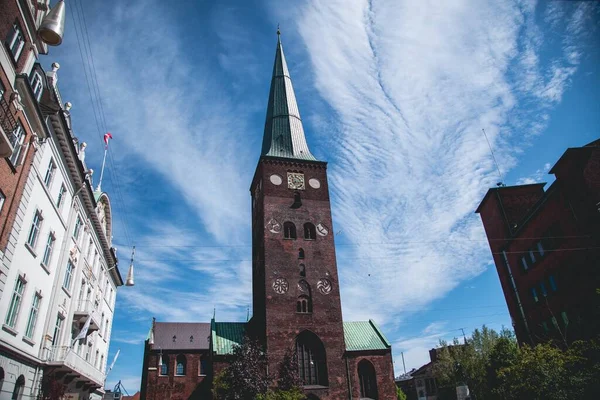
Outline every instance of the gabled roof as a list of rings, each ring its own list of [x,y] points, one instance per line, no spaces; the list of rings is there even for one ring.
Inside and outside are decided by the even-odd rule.
[[[385,350],[390,348],[391,345],[372,319],[368,321],[344,322],[344,337],[347,351]]]
[[[246,327],[247,323],[235,322],[215,322],[213,318],[211,321],[211,338],[213,345],[213,350],[216,355],[226,355],[233,354],[234,345],[240,345],[242,342],[246,332]]]
[[[154,328],[154,348],[164,350],[209,350],[210,323],[193,323],[171,322],[156,322]]]
[[[278,40],[269,97],[261,155],[286,158],[316,161],[315,157],[311,154],[307,144],[293,87],[280,39],[280,34],[278,30]]]

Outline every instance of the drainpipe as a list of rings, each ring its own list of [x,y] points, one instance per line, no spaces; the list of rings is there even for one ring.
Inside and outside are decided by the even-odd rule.
[[[503,249],[502,253],[505,263],[510,279],[514,293],[516,297],[517,304],[522,317],[523,321],[530,343],[533,345],[532,337],[531,336],[526,318],[522,304],[517,290],[516,285],[506,253]]]
[[[349,400],[351,400],[353,399],[352,394],[352,389],[350,373],[349,367],[348,360],[347,356],[344,356],[345,360],[347,376],[348,392],[348,396]]]

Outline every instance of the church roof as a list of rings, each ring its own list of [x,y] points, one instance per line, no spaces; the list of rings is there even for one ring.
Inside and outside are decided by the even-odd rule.
[[[360,351],[383,350],[389,349],[391,345],[377,326],[373,320],[367,321],[343,322],[344,336],[347,351]],[[246,323],[232,322],[216,322],[213,320],[211,324],[213,346],[213,351],[218,355],[228,355],[233,354],[234,346],[242,343],[246,330]]]
[[[154,328],[154,348],[159,348],[163,350],[209,350],[210,323],[193,323],[171,322],[156,322]]]
[[[389,349],[391,345],[372,319],[368,321],[344,322],[344,337],[347,351],[383,350]]]
[[[224,355],[233,354],[234,346],[239,345],[242,343],[246,330],[246,323],[234,322],[215,322],[213,318],[211,322],[211,335],[214,353],[218,355]]]
[[[278,40],[269,97],[261,155],[306,160],[316,161],[315,157],[311,154],[307,144],[293,87],[280,39],[280,35],[278,30]]]

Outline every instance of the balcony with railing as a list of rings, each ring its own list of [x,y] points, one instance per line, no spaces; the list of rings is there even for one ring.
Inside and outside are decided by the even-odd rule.
[[[14,132],[17,127],[17,120],[9,104],[5,99],[5,94],[0,97],[0,157],[7,157],[12,154],[14,149],[9,136]]]
[[[104,384],[105,374],[89,362],[75,352],[73,348],[66,346],[54,346],[46,349],[46,363],[53,368],[57,377],[64,378],[66,383],[76,380],[76,386],[87,390],[93,387],[100,387]]]
[[[90,324],[88,330],[87,335],[89,335],[95,331],[99,330],[102,322],[101,316],[98,311],[99,305],[95,304],[92,300],[79,300],[77,304],[73,317],[74,321],[78,323],[80,328],[82,328],[90,315],[91,317]]]

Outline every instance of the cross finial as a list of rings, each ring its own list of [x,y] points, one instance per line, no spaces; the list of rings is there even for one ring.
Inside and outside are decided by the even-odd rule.
[[[281,34],[280,28],[280,24],[278,22],[277,29],[277,35],[280,36]]]

